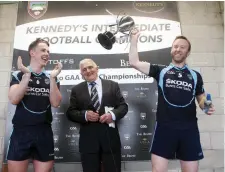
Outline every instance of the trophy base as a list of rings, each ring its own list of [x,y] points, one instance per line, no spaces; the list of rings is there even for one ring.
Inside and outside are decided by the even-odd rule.
[[[106,32],[102,34],[102,33],[98,35],[98,40],[101,45],[106,49],[108,50],[112,49],[112,45],[114,44],[116,40],[114,36],[111,32],[106,31]]]

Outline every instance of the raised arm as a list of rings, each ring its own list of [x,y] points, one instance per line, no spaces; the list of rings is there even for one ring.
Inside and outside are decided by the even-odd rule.
[[[139,71],[147,75],[149,74],[150,67],[150,63],[142,61],[139,60],[138,50],[137,49],[137,45],[138,39],[140,35],[140,32],[138,30],[134,29],[133,31],[132,29],[131,36],[130,46],[129,57],[129,61],[130,65]]]

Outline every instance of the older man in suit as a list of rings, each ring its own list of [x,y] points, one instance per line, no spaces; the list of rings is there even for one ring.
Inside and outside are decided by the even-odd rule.
[[[70,105],[67,111],[67,115],[68,119],[74,122],[80,123],[80,131],[79,150],[81,154],[82,167],[84,172],[100,172],[100,164],[102,161],[105,172],[121,172],[121,143],[119,134],[117,126],[117,122],[127,114],[128,110],[128,106],[125,102],[124,98],[121,94],[119,86],[116,82],[109,80],[101,79],[98,75],[98,67],[94,61],[90,59],[85,59],[80,62],[80,71],[85,81],[73,87],[72,90],[70,100]]]

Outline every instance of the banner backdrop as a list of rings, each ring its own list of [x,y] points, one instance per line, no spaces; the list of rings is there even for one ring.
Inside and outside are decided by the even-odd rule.
[[[50,60],[45,69],[49,71],[53,69],[56,63],[60,61],[63,65],[63,69],[59,76],[63,98],[61,105],[58,109],[53,109],[53,121],[52,126],[54,134],[55,150],[55,158],[56,162],[80,162],[80,157],[78,148],[79,134],[79,124],[73,123],[66,118],[65,113],[69,105],[69,98],[72,87],[77,84],[83,81],[79,69],[79,61],[85,58],[91,58],[100,66],[99,75],[101,78],[113,80],[119,83],[121,91],[129,106],[129,110],[127,114],[119,123],[119,129],[122,145],[122,161],[137,161],[150,160],[150,156],[149,151],[153,137],[157,104],[157,85],[153,78],[146,76],[134,69],[130,67],[128,60],[129,44],[129,38],[118,39],[111,50],[104,49],[98,42],[96,38],[98,34],[106,31],[116,32],[116,26],[111,27],[107,26],[116,22],[117,15],[125,13],[133,18],[137,27],[141,32],[138,42],[138,48],[140,59],[152,63],[169,64],[171,60],[170,53],[171,46],[173,41],[176,36],[181,34],[181,31],[176,2],[157,2],[137,1],[129,2],[107,1],[95,2],[91,1],[77,2],[53,2],[39,2],[31,1],[29,2],[19,2],[17,22],[15,32],[12,71],[17,71],[16,65],[18,56],[22,56],[24,65],[28,65],[30,60],[27,50],[30,43],[37,38],[42,38],[50,41]],[[6,158],[8,143],[12,129],[11,120],[14,114],[15,106],[9,104],[5,140],[5,154],[4,159],[6,163]],[[117,38],[123,34],[117,34]],[[113,14],[109,14],[107,10]]]

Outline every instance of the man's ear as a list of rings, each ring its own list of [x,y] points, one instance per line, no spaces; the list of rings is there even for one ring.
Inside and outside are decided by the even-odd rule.
[[[96,66],[97,72],[99,70],[99,66]]]
[[[29,54],[30,52],[30,56],[34,56],[35,53],[34,50],[30,50]]]
[[[85,79],[80,71],[81,77],[84,81]]]
[[[192,52],[188,51],[187,56],[188,57],[191,53]]]

